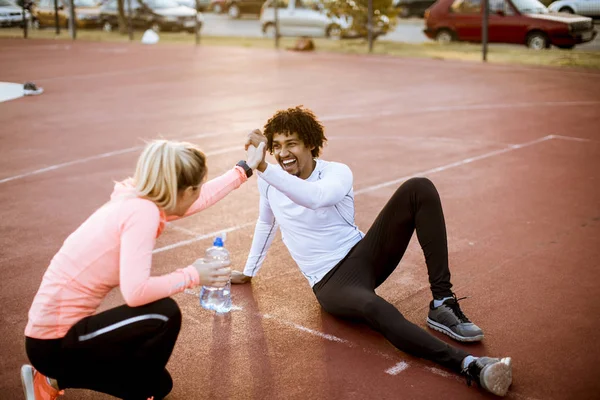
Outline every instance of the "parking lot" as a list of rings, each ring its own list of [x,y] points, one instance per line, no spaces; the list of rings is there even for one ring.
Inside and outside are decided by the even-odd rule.
[[[230,36],[259,37],[263,36],[260,23],[257,17],[249,15],[238,19],[232,19],[225,15],[210,13],[204,13],[205,22],[202,31],[202,35],[215,36]],[[397,25],[393,31],[381,37],[381,40],[385,40],[397,42],[416,43],[422,43],[430,41],[423,32],[424,22],[422,18],[412,18],[408,19],[400,19]],[[600,34],[595,40],[589,43],[577,46],[576,48],[582,50],[600,51]],[[596,20],[596,29],[600,31],[600,21]]]

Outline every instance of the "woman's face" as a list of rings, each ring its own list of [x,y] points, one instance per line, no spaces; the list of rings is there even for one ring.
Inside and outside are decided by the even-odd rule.
[[[169,214],[175,215],[180,217],[184,216],[187,211],[192,205],[199,197],[202,184],[196,186],[191,186],[179,191],[176,205],[175,210]]]

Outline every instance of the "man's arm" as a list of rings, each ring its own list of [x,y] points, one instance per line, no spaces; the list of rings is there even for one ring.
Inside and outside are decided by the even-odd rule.
[[[352,190],[353,176],[349,167],[343,164],[337,163],[330,163],[323,171],[319,180],[310,182],[292,175],[270,164],[263,162],[257,168],[260,177],[284,194],[295,203],[302,206],[313,210],[334,205],[338,203]]]
[[[250,251],[243,273],[236,271],[232,271],[231,283],[246,283],[250,281],[252,277],[256,275],[263,263],[267,253],[277,232],[278,227],[273,213],[271,209],[267,198],[268,186],[263,182],[259,182],[259,186],[265,186],[260,188],[261,196],[260,195],[259,216],[255,228],[253,239]]]

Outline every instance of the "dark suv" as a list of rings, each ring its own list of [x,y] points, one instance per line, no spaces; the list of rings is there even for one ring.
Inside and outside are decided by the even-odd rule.
[[[588,42],[594,39],[597,34],[593,27],[593,22],[591,18],[571,14],[550,12],[543,4],[536,0],[489,0],[490,9],[488,33],[489,43],[496,43],[524,44],[533,49],[543,49],[554,45],[560,48],[571,49],[577,44]],[[481,0],[439,0],[425,12],[425,35],[440,42],[458,41],[481,42],[482,38],[482,11]]]

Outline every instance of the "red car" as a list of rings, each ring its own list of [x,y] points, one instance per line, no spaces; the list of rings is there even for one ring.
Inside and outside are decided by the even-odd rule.
[[[489,0],[490,7],[488,29],[488,42],[493,43],[500,43],[523,44],[533,49],[542,49],[547,48],[551,45],[566,49],[571,49],[577,44],[588,42],[594,39],[597,34],[593,27],[593,22],[591,18],[571,14],[550,12],[543,4],[536,0]],[[482,38],[482,0],[439,0],[425,12],[425,34],[430,38],[442,42],[458,41],[481,42]]]

